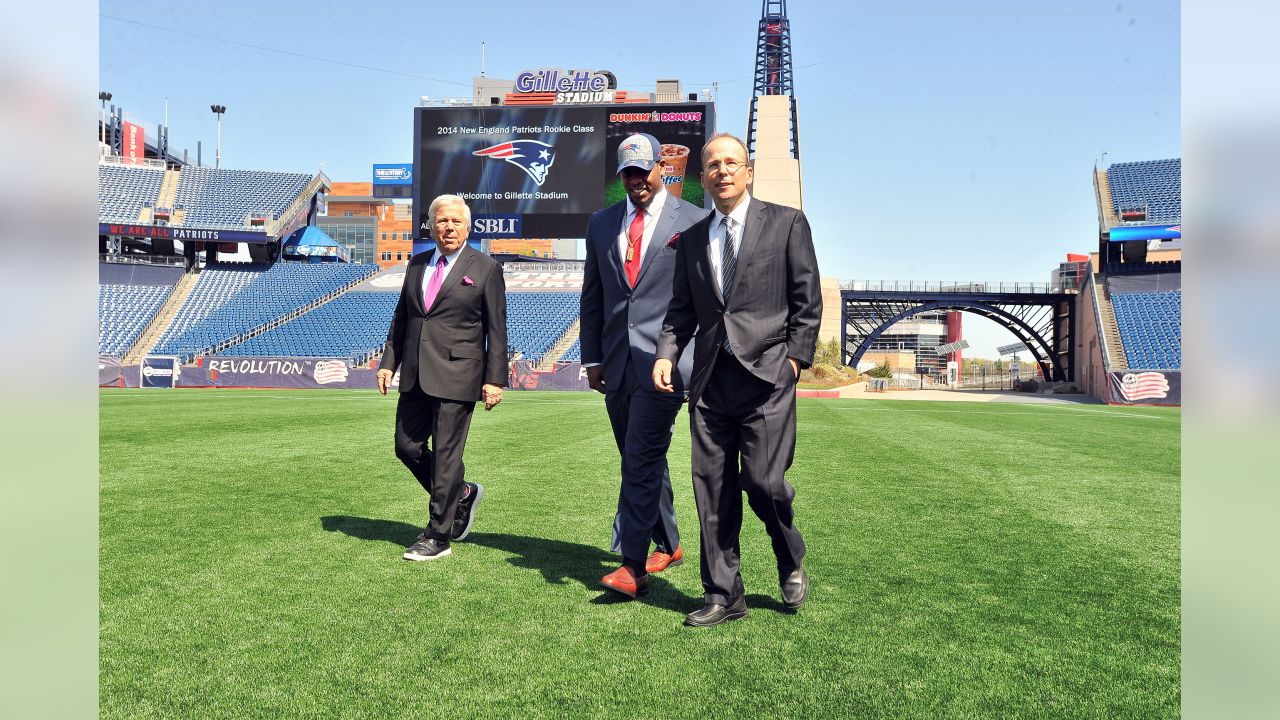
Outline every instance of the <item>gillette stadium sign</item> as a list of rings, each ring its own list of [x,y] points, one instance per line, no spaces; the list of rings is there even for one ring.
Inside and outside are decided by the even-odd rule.
[[[513,87],[514,93],[527,94],[555,94],[554,104],[580,104],[613,102],[615,98],[614,91],[609,88],[609,76],[601,71],[569,70],[554,68],[523,71],[516,76]]]

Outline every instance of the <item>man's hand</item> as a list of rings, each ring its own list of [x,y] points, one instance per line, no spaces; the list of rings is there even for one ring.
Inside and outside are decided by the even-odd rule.
[[[503,389],[500,386],[491,384],[484,384],[482,387],[485,409],[488,411],[501,402],[503,393]]]
[[[379,393],[385,396],[387,392],[394,374],[392,370],[388,369],[379,369],[376,374]]]
[[[659,358],[655,362],[652,374],[654,385],[659,392],[668,393],[674,392],[674,387],[672,383],[672,362],[668,359]]]
[[[602,365],[594,365],[586,368],[587,377],[590,388],[602,394],[606,392],[605,384]]]
[[[800,369],[797,360],[791,357],[787,358],[790,363],[795,377],[798,379],[800,373]]]

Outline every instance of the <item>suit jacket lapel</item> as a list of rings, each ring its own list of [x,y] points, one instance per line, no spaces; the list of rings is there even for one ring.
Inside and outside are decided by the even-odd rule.
[[[647,269],[652,263],[657,254],[664,248],[667,241],[670,237],[671,230],[675,225],[680,212],[677,200],[672,196],[666,201],[662,212],[657,220],[649,243],[646,247],[640,270],[637,276],[637,286],[638,286]]]
[[[617,211],[610,213],[605,226],[612,228],[612,232],[605,237],[607,244],[606,251],[607,257],[611,258],[611,263],[617,280],[622,287],[629,287],[626,277],[623,258],[619,256],[618,242],[623,222],[626,216],[627,200],[617,204]]]
[[[741,279],[747,266],[750,261],[762,235],[765,222],[766,208],[764,204],[752,200],[747,209],[745,227],[742,232],[742,237],[737,252],[737,261],[730,296],[733,297],[741,283]]]
[[[440,308],[448,292],[455,286],[460,284],[477,251],[473,250],[470,246],[464,245],[456,261],[456,267],[450,268],[448,274],[443,283],[431,308],[427,310],[429,314]]]
[[[426,281],[425,269],[431,264],[427,262],[421,262],[416,265],[410,264],[406,271],[405,282],[408,290],[413,296],[414,300],[422,315],[426,315],[426,309],[424,305],[424,293]],[[434,258],[434,250],[429,253],[429,257]]]

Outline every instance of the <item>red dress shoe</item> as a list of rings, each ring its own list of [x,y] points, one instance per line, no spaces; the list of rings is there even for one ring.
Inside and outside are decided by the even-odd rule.
[[[660,572],[670,567],[682,564],[684,556],[682,546],[678,546],[674,553],[670,554],[659,551],[656,551],[650,555],[646,561],[646,571],[651,573]]]
[[[636,578],[631,569],[624,566],[602,578],[601,585],[631,598],[646,594],[648,590],[648,576]]]

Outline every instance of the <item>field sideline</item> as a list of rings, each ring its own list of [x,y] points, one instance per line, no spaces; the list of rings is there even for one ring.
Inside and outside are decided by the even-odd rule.
[[[600,395],[512,391],[494,412],[476,411],[466,454],[467,477],[487,488],[472,538],[440,562],[410,564],[399,556],[425,523],[426,495],[393,455],[394,400],[369,391],[102,390],[100,394],[100,705],[102,718],[652,717],[657,718],[758,717],[1176,717],[1180,710],[1180,413],[1177,409],[800,399],[797,461],[791,472],[797,519],[809,548],[810,599],[797,616],[782,611],[768,538],[748,508],[743,522],[743,571],[751,613],[745,620],[708,630],[681,627],[682,614],[701,606],[696,515],[690,486],[687,414],[679,416],[670,461],[687,563],[655,577],[648,597],[621,603],[596,584],[618,561],[607,549],[618,490],[618,460]]]

